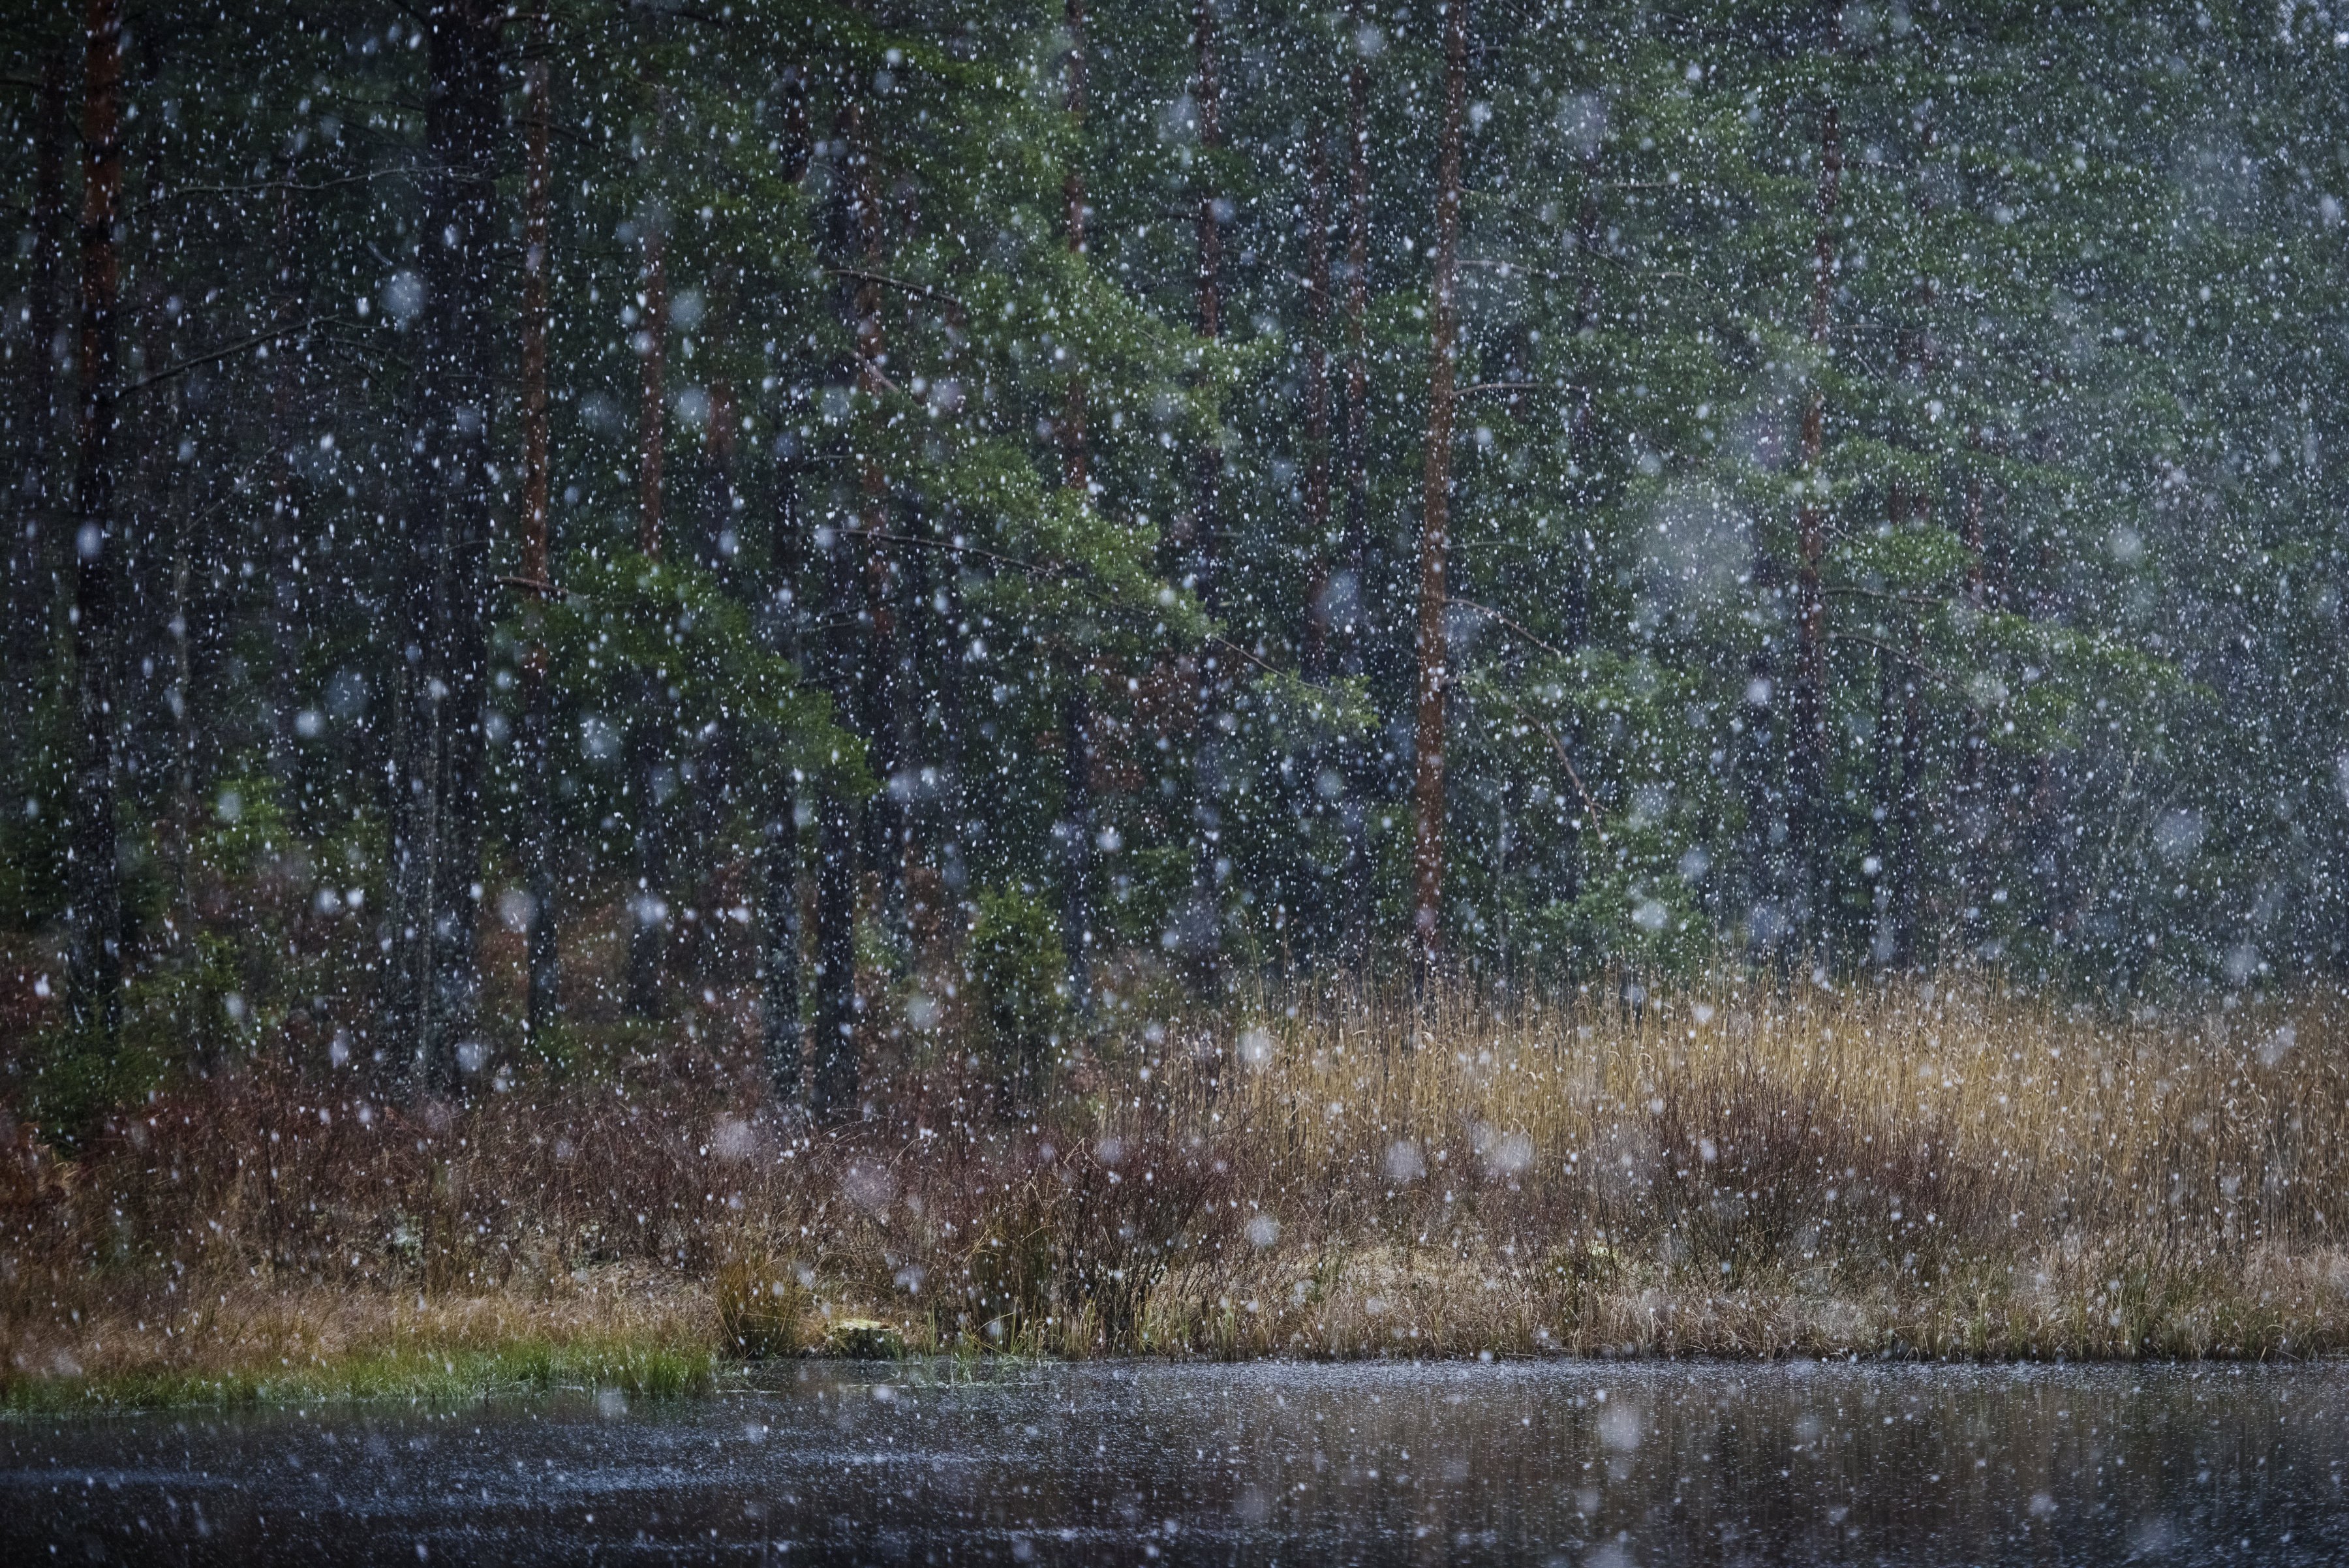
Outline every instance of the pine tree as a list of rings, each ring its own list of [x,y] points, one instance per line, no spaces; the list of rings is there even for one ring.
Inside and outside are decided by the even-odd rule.
[[[481,867],[483,732],[486,682],[492,314],[499,279],[493,174],[501,115],[496,72],[504,14],[483,0],[441,0],[426,14],[429,88],[424,145],[413,360],[409,378],[404,492],[398,521],[405,574],[396,616],[394,797],[391,806],[391,941],[384,994],[386,1033],[422,1095],[448,1096],[461,1087],[461,1051],[474,1039],[480,989],[476,924]]]
[[[117,717],[114,674],[121,543],[116,513],[119,262],[115,236],[122,184],[121,102],[123,14],[119,0],[92,0],[88,11],[81,138],[84,157],[78,344],[79,378],[72,615],[75,713],[74,811],[67,928],[67,1005],[83,1049],[105,1061],[114,1054],[119,1031],[124,938],[116,813]]]
[[[1423,973],[1439,962],[1444,879],[1447,681],[1446,573],[1452,498],[1452,450],[1457,398],[1455,361],[1459,327],[1455,292],[1460,222],[1462,140],[1466,110],[1467,0],[1448,0],[1445,15],[1443,128],[1436,195],[1426,473],[1421,537],[1416,651],[1418,665],[1415,724],[1413,940],[1414,971]]]

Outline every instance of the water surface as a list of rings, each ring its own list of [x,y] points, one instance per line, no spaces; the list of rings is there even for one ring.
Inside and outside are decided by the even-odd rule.
[[[1604,1568],[1667,1563],[2336,1563],[2349,1560],[2349,1367],[1960,1367],[1803,1363],[1753,1365],[1629,1363],[986,1366],[797,1365],[719,1397],[635,1405],[608,1391],[432,1409],[391,1404],[288,1411],[12,1422],[0,1427],[0,1558],[8,1561],[755,1561],[833,1563],[1552,1563]]]

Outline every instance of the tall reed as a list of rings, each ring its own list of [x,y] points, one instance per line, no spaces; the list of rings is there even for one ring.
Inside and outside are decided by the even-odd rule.
[[[945,1049],[877,1071],[865,1118],[814,1129],[763,1103],[750,1036],[635,1039],[598,1073],[527,1076],[464,1105],[394,1106],[347,1075],[255,1062],[142,1105],[70,1165],[16,1134],[0,1180],[0,1376],[19,1390],[66,1376],[209,1376],[439,1344],[653,1342],[710,1354],[781,1353],[827,1341],[828,1324],[877,1317],[916,1350],[1319,1355],[1694,1352],[2002,1355],[2304,1355],[2348,1343],[2349,1059],[2328,998],[2193,1015],[2118,1015],[2016,995],[1981,975],[1838,989],[1731,971],[1655,993],[1621,978],[1557,996],[1261,994],[1219,1011],[1103,1030],[1040,1102],[1012,1116],[968,1054]]]

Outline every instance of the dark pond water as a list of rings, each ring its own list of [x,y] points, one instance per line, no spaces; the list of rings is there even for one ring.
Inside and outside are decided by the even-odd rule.
[[[0,1562],[756,1560],[794,1563],[1551,1563],[1597,1568],[1668,1563],[2349,1563],[2349,1368],[1992,1368],[1793,1364],[1083,1366],[972,1368],[942,1364],[794,1366],[758,1388],[688,1402],[631,1405],[608,1392],[431,1409],[394,1407],[0,1424]]]

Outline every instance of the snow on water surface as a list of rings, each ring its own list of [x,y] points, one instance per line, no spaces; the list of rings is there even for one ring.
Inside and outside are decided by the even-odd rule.
[[[2349,1552],[2349,1375],[2339,1368],[1982,1367],[1793,1362],[1752,1366],[1689,1363],[995,1366],[926,1362],[787,1368],[715,1399],[630,1402],[611,1392],[429,1409],[387,1406],[14,1426],[0,1467],[0,1550],[26,1561],[62,1552],[269,1561],[567,1561],[586,1557],[839,1562],[1521,1562],[1615,1565],[1733,1558],[1763,1562],[2095,1563],[2142,1560],[2325,1563]]]

